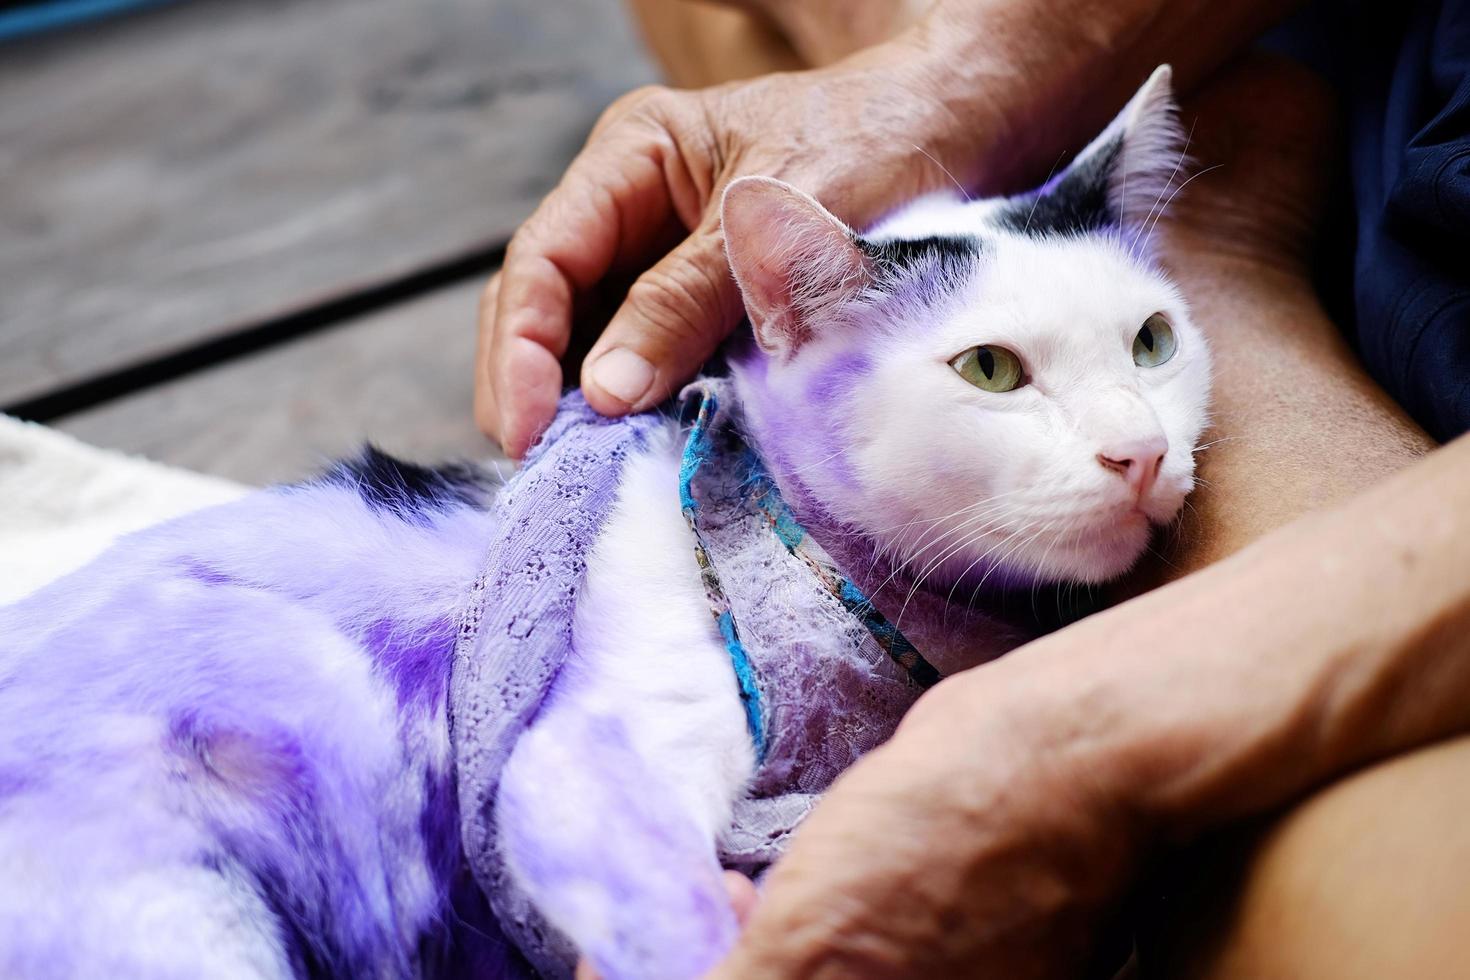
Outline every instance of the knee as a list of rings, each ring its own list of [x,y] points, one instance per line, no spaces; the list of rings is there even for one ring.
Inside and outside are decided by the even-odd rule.
[[[1179,978],[1366,978],[1467,975],[1470,970],[1470,888],[1470,821],[1470,738],[1462,738],[1387,761],[1322,790],[1250,840],[1216,849],[1169,920],[1145,965],[1144,976]]]

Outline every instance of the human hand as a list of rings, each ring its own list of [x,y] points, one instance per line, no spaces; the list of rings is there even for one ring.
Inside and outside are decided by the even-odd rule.
[[[1086,974],[1112,911],[1152,852],[1240,819],[1269,811],[1358,766],[1470,728],[1470,587],[1460,574],[1470,555],[1470,441],[1462,439],[1339,507],[1303,518],[1209,568],[947,680],[923,697],[890,741],[839,778],[769,877],[737,950],[712,977],[1073,977]]]
[[[964,180],[974,173],[988,128],[980,111],[956,124],[956,105],[931,84],[924,60],[900,39],[827,69],[776,75],[699,91],[647,88],[623,97],[606,112],[562,181],[511,240],[502,270],[489,282],[481,302],[475,407],[478,424],[513,456],[521,456],[553,414],[562,383],[561,359],[571,341],[574,311],[607,277],[643,270],[583,364],[581,383],[589,404],[606,415],[643,410],[665,399],[698,368],[744,314],[728,270],[719,225],[720,194],[727,182],[746,173],[778,177],[810,192],[850,224],[863,225],[916,195],[951,184],[947,169]]]
[[[698,367],[741,318],[740,304],[726,264],[718,225],[719,194],[733,178],[751,173],[780,178],[813,195],[847,223],[860,227],[920,194],[943,187],[1004,189],[1046,168],[1059,151],[1094,133],[1167,53],[1185,87],[1281,13],[1283,0],[1220,5],[1206,0],[1172,0],[1163,11],[1147,0],[1100,5],[1081,0],[1061,4],[1019,0],[938,0],[898,36],[821,69],[773,75],[698,91],[643,88],[610,107],[563,179],[511,241],[503,268],[488,284],[481,302],[475,400],[476,421],[513,456],[521,456],[554,413],[562,381],[561,360],[570,345],[574,309],[619,276],[639,275],[584,363],[581,383],[591,406],[608,415],[646,409],[667,397]],[[916,4],[894,3],[894,18],[859,30],[863,37],[908,23]]]
[[[1125,804],[1130,777],[1125,754],[1098,753],[1069,715],[1082,688],[1048,691],[1025,671],[1001,670],[1007,659],[936,687],[909,713],[896,737],[845,774],[803,826],[790,851],[772,871],[739,947],[710,980],[744,977],[1081,977],[1089,964],[1098,929],[1142,856],[1146,822]]]

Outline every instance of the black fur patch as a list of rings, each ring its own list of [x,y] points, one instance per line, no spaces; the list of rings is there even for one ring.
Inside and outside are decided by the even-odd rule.
[[[921,239],[885,241],[876,243],[859,238],[856,243],[877,266],[880,274],[900,278],[914,272],[934,270],[935,265],[943,272],[967,272],[983,251],[981,239],[968,236],[931,236]]]
[[[1072,164],[1052,186],[1013,198],[995,214],[994,220],[1001,227],[1033,237],[1092,233],[1117,225],[1121,217],[1113,207],[1110,192],[1111,177],[1121,159],[1122,134],[1084,161]]]
[[[452,463],[430,468],[398,460],[368,443],[356,457],[341,460],[331,466],[319,481],[355,489],[369,506],[407,519],[429,511],[443,512],[459,507],[481,508],[489,502],[498,483],[494,476],[482,468],[468,463]]]

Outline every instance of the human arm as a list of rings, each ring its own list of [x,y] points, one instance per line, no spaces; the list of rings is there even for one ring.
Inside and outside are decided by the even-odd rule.
[[[893,740],[844,775],[771,875],[740,949],[719,976],[1044,976],[1075,975],[1109,909],[1151,849],[1292,801],[1316,786],[1374,760],[1470,729],[1470,473],[1470,439],[1461,439],[1348,502],[1295,522],[1216,565],[943,683],[915,707]]]
[[[550,417],[563,380],[560,360],[571,341],[573,312],[611,274],[639,275],[583,366],[582,386],[593,407],[610,414],[656,405],[693,372],[741,317],[739,302],[725,262],[717,221],[719,195],[727,181],[747,172],[780,177],[814,194],[852,225],[862,226],[917,194],[958,183],[994,189],[1041,177],[1062,151],[1092,135],[1158,61],[1172,60],[1184,85],[1199,78],[1291,5],[1285,0],[1216,4],[1201,0],[1125,0],[1111,4],[1025,0],[941,0],[917,23],[897,36],[820,70],[783,73],[698,91],[640,90],[608,110],[563,180],[513,238],[502,270],[490,283],[482,300],[476,374],[476,413],[480,426],[519,456]]]

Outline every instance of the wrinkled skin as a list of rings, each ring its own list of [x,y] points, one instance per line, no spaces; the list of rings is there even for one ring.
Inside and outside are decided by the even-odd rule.
[[[1455,507],[1450,487],[1470,468],[1470,446],[1433,457],[1415,480],[1389,481],[1376,500],[1352,495],[1412,461],[1430,445],[1344,357],[1340,340],[1316,302],[1305,272],[1331,128],[1324,93],[1309,79],[1278,64],[1255,63],[1226,75],[1185,110],[1198,116],[1196,152],[1203,164],[1225,164],[1197,182],[1171,215],[1165,258],[1215,337],[1221,372],[1220,423],[1239,436],[1201,462],[1206,485],[1193,500],[1200,513],[1152,575],[1165,580],[1227,557],[1314,505],[1344,504],[1348,512],[1289,526],[1236,557],[950,680],[922,698],[891,741],[842,777],[769,878],[741,945],[717,976],[1069,977],[1100,967],[1111,918],[1146,864],[1173,843],[1292,799],[1337,772],[1465,725],[1452,713],[1389,710],[1417,656],[1456,657],[1454,650],[1362,635],[1370,624],[1339,612],[1380,599],[1384,583],[1373,569],[1386,544],[1362,533],[1364,518],[1411,493]],[[1384,524],[1386,538],[1412,550],[1427,575],[1450,579],[1464,533],[1407,543],[1401,528]],[[1397,604],[1435,623],[1464,616],[1467,604],[1451,597],[1437,608],[1423,583],[1403,581]],[[1330,448],[1344,429],[1381,416],[1373,443],[1346,461]],[[1341,556],[1314,599],[1295,586],[1326,554]],[[1364,651],[1381,659],[1366,687],[1341,665]],[[1270,425],[1281,414],[1313,416],[1305,432]],[[1364,709],[1396,718],[1402,727],[1360,724]],[[1350,694],[1326,695],[1345,682]]]
[[[1433,445],[1366,376],[1323,311],[1305,271],[1331,143],[1329,96],[1314,81],[1280,65],[1255,63],[1220,74],[1185,108],[1200,165],[1225,164],[1200,178],[1170,208],[1164,257],[1216,347],[1218,439],[1200,461],[1201,487],[1161,559],[1130,576],[1120,595],[1188,577],[943,684],[919,702],[896,737],[841,779],[765,884],[741,945],[717,976],[1077,976],[1102,965],[1117,905],[1152,859],[1214,827],[1285,805],[1361,766],[1469,730],[1470,596],[1459,571],[1470,561],[1470,442],[1430,454]],[[856,225],[917,190],[947,184],[936,161],[964,182],[1004,188],[1015,174],[1039,180],[1060,148],[1043,137],[1064,108],[1080,140],[1121,103],[1121,91],[1168,50],[1186,90],[1286,4],[1199,5],[1173,0],[1143,27],[1109,34],[1142,4],[1047,6],[1044,28],[1025,24],[1026,0],[939,5],[976,8],[1002,59],[950,59],[959,89],[917,59],[904,85],[880,87],[850,62],[696,92],[648,91],[610,113],[572,174],[523,233],[517,264],[489,287],[483,312],[478,407],[481,424],[517,453],[549,415],[577,304],[608,280],[652,267],[653,289],[637,286],[588,361],[618,346],[640,350],[656,365],[649,390],[635,399],[616,399],[585,372],[596,407],[613,414],[653,403],[692,370],[729,327],[733,287],[707,222],[721,186],[740,172],[769,172],[809,189]],[[1082,78],[1091,102],[1043,111],[1005,90],[1007,69],[1029,52],[1028,78]],[[1342,939],[1307,927],[1245,936],[1255,949],[1300,964]],[[881,102],[890,146],[869,146],[845,123]],[[1419,928],[1411,945],[1427,963],[1459,941],[1457,928],[1436,937]],[[1067,49],[1104,73],[1068,72]],[[817,124],[824,142],[814,146],[791,128]],[[1385,923],[1382,903],[1368,898],[1369,921]],[[731,884],[738,906],[750,902],[749,885]],[[517,300],[507,302],[498,285],[515,279]],[[1256,960],[1253,975],[1272,973],[1274,959]],[[956,91],[984,91],[977,107]],[[881,69],[882,50],[859,56]],[[908,174],[889,189],[879,175]],[[793,111],[815,99],[821,113]],[[918,142],[934,159],[903,149]]]
[[[743,316],[736,287],[728,274],[718,222],[719,194],[736,175],[757,174],[781,178],[814,194],[851,225],[863,226],[912,197],[951,184],[941,160],[968,158],[968,165],[948,164],[948,170],[973,176],[980,125],[955,126],[924,92],[922,72],[917,65],[910,78],[871,74],[862,55],[830,69],[775,75],[694,92],[648,87],[625,96],[609,109],[558,187],[511,240],[503,268],[489,283],[482,299],[476,414],[480,425],[518,458],[550,417],[563,380],[559,360],[571,342],[571,308],[607,277],[638,268],[676,241],[675,247],[641,274],[584,362],[581,384],[591,405],[608,414],[644,409],[664,400],[684,383]],[[614,351],[612,368],[602,360]]]

